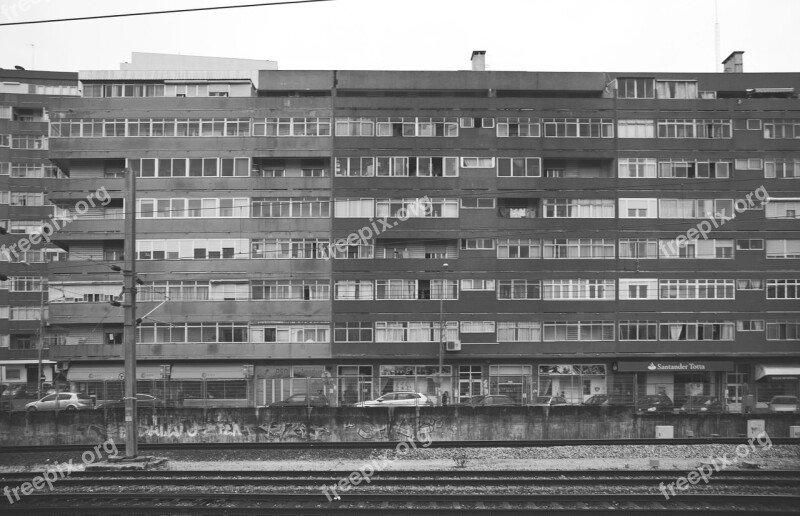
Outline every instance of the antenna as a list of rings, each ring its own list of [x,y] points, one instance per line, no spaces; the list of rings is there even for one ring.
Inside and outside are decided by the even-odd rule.
[[[715,72],[720,72],[720,31],[718,15],[718,0],[715,0],[714,4],[715,10],[715,22],[714,26],[715,30],[715,66],[714,68]]]

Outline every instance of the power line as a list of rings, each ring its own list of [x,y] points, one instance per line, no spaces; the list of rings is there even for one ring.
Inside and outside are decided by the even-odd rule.
[[[335,1],[333,0],[289,0],[285,1],[265,3],[247,4],[228,6],[220,6],[200,8],[182,9],[117,14],[55,19],[37,20],[18,22],[14,22],[0,23],[0,26],[13,26],[74,21],[81,21],[140,16],[194,12],[257,7],[324,2]]]

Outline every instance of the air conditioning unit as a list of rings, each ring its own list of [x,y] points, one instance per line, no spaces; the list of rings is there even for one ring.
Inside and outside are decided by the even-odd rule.
[[[449,351],[460,351],[461,349],[461,343],[458,339],[454,341],[447,341],[446,344],[446,350]]]

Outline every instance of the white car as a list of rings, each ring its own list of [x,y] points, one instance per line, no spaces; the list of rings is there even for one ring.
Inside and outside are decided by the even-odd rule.
[[[27,404],[25,407],[27,411],[73,410],[89,410],[94,409],[95,403],[94,399],[85,394],[79,393],[59,393],[57,394],[50,394],[36,401]]]
[[[412,392],[395,392],[388,393],[374,400],[361,402],[354,405],[356,407],[379,407],[386,406],[390,407],[395,406],[411,407],[418,406],[433,405],[432,401],[427,398],[424,394]]]

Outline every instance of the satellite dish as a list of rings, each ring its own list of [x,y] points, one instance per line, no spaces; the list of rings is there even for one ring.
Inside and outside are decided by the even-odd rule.
[[[18,70],[25,70],[25,68],[19,65],[15,65],[15,69]]]

